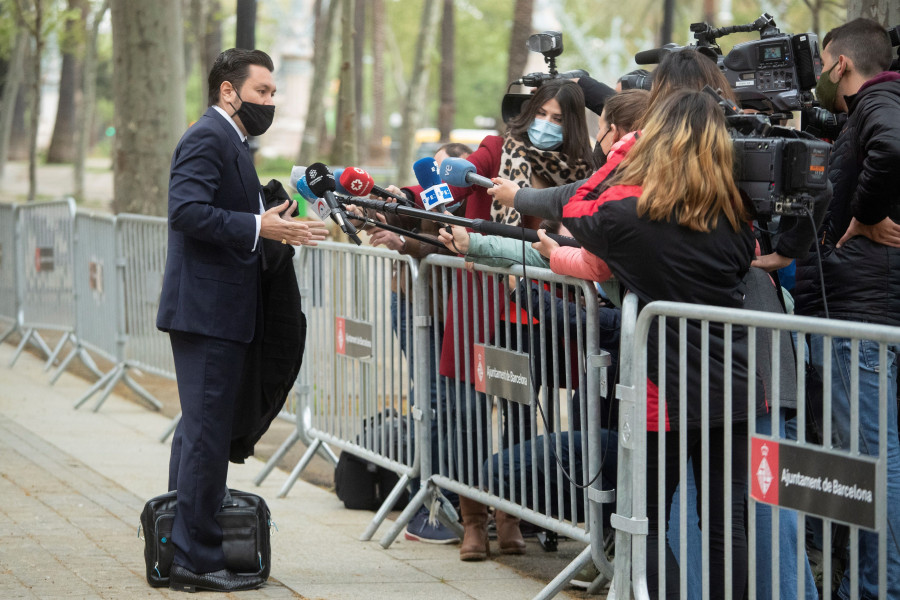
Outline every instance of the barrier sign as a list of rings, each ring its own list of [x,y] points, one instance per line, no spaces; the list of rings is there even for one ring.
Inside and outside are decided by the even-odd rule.
[[[38,272],[49,272],[54,270],[54,251],[53,247],[39,247],[35,249],[35,270]]]
[[[766,437],[752,436],[750,474],[752,497],[757,501],[797,510],[875,530],[875,505],[876,461],[870,458],[849,456],[845,454],[810,448],[787,442],[776,442]]]
[[[337,354],[343,355],[354,358],[363,359],[371,358],[373,342],[373,328],[370,323],[339,317],[335,319],[335,328],[336,350]]]
[[[529,355],[484,345],[474,344],[475,370],[475,387],[477,391],[524,404],[530,405],[532,397]]]

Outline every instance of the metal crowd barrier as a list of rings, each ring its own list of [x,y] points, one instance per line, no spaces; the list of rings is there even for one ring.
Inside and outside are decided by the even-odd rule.
[[[18,330],[18,311],[16,255],[16,236],[17,204],[0,204],[0,320],[10,322],[9,326],[0,337],[0,343],[4,342],[11,334]]]
[[[18,233],[17,258],[19,268],[17,285],[20,292],[18,325],[22,333],[22,338],[8,365],[13,366],[28,343],[32,343],[39,347],[48,357],[44,370],[52,365],[57,355],[73,335],[75,324],[75,313],[72,298],[74,294],[72,226],[75,213],[75,203],[72,198],[36,204],[20,205],[16,208]],[[63,334],[54,350],[50,351],[38,330],[58,331]]]
[[[360,248],[346,244],[325,242],[315,247],[300,247],[298,273],[304,312],[307,318],[307,347],[298,383],[300,411],[310,410],[301,418],[297,417],[298,439],[304,436],[313,441],[280,490],[279,496],[285,496],[313,455],[324,446],[339,448],[397,473],[400,479],[374,518],[363,539],[371,536],[403,493],[409,480],[418,474],[418,461],[415,451],[413,413],[410,409],[411,375],[398,338],[392,330],[392,282],[395,271],[414,302],[415,262],[392,251],[375,248]],[[414,353],[409,326],[406,349],[411,357]],[[407,301],[401,293],[397,299],[401,306]],[[404,310],[408,322],[412,310]]]
[[[50,383],[54,383],[76,357],[99,378],[103,376],[90,354],[89,350],[112,362],[117,362],[117,346],[119,338],[117,327],[118,296],[115,269],[116,258],[115,247],[115,217],[106,215],[93,215],[79,212],[74,217],[74,260],[75,334],[76,342],[72,350],[60,364]]]
[[[687,462],[684,408],[689,401],[703,406],[700,489],[709,490],[711,433],[709,424],[711,329],[723,331],[722,373],[725,378],[724,464],[728,465],[735,452],[747,452],[748,471],[746,531],[747,547],[747,598],[757,598],[758,587],[770,577],[772,597],[806,597],[808,580],[798,575],[795,589],[778,589],[781,569],[803,570],[806,562],[806,516],[820,517],[824,526],[823,567],[824,594],[830,595],[833,576],[831,531],[833,525],[849,526],[849,566],[851,598],[859,598],[859,568],[877,569],[878,586],[885,598],[888,544],[896,544],[897,532],[888,531],[887,481],[888,403],[888,369],[878,370],[880,452],[864,448],[859,429],[861,421],[859,394],[859,340],[875,341],[880,364],[887,364],[888,345],[900,344],[900,328],[761,312],[657,301],[646,306],[635,320],[635,300],[628,297],[623,318],[623,352],[618,391],[620,410],[618,501],[612,524],[617,529],[615,575],[608,598],[650,598],[647,566],[655,560],[660,596],[666,592],[665,549],[667,515],[661,507],[657,516],[660,553],[648,556],[647,460],[653,458],[661,464],[666,459],[665,436],[678,435],[679,539],[673,540],[679,551],[679,585],[681,597],[719,597],[711,587],[710,517],[712,508],[707,493],[695,500],[701,526],[700,554],[688,552],[686,508],[690,500],[686,492]],[[746,332],[747,372],[758,373],[757,345],[770,345],[770,379],[762,380],[770,414],[779,415],[783,390],[781,379],[782,332],[822,336],[827,349],[835,338],[849,338],[852,358],[848,373],[850,391],[849,439],[839,446],[833,439],[832,416],[832,388],[830,376],[821,384],[807,378],[806,363],[810,352],[804,343],[795,344],[796,359],[788,368],[796,371],[797,431],[795,438],[774,429],[770,435],[757,434],[762,417],[753,410],[757,382],[751,377],[746,397],[735,397],[729,384],[740,342],[739,332]],[[672,351],[679,357],[679,415],[658,411],[658,456],[647,457],[647,394],[648,352],[660,362]],[[735,540],[730,507],[735,499],[727,485],[724,492],[724,598],[733,598]],[[788,511],[797,514],[796,556],[782,556],[785,541],[778,542],[779,516]],[[807,426],[807,390],[822,390],[821,445]],[[746,402],[749,409],[747,448],[733,447],[730,436],[738,424],[731,419],[732,408]],[[764,503],[774,507],[769,538],[770,548],[760,547],[755,508]],[[878,564],[862,565],[858,533],[867,532],[877,536]],[[699,369],[702,377],[700,389],[688,389],[684,376],[688,369]],[[666,346],[665,322],[678,327],[678,347]],[[687,322],[700,323],[700,339],[687,342]],[[822,372],[829,375],[834,367],[831,352],[823,352]],[[689,574],[700,574],[700,589],[688,590]],[[649,347],[648,336],[653,330],[659,331],[660,347]],[[665,434],[664,413],[671,422],[679,421],[679,427]],[[633,328],[634,341],[626,354],[626,330]],[[665,405],[665,381],[659,381],[660,405]],[[724,481],[731,481],[732,469],[725,466]],[[665,507],[661,485],[656,505]],[[757,556],[767,556],[765,564],[757,564]]]
[[[151,407],[159,411],[161,403],[130,377],[130,371],[136,369],[175,380],[174,363],[168,337],[157,329],[155,324],[165,265],[167,246],[167,222],[165,218],[121,214],[116,218],[115,233],[116,279],[121,299],[118,303],[120,310],[116,315],[117,340],[116,347],[117,364],[94,384],[75,404],[76,409],[99,391],[103,390],[93,409],[97,411],[119,381],[123,382]]]
[[[387,548],[422,505],[441,501],[442,489],[473,499],[567,537],[587,543],[588,547],[548,585],[539,597],[553,597],[581,569],[593,559],[603,578],[610,580],[614,571],[603,550],[592,547],[593,528],[602,527],[601,503],[613,500],[611,490],[603,491],[599,475],[605,455],[599,434],[600,414],[610,356],[599,347],[597,292],[590,282],[559,276],[546,269],[516,267],[508,269],[478,266],[470,277],[461,258],[431,254],[420,263],[416,284],[417,394],[427,390],[430,376],[439,372],[441,353],[452,352],[454,367],[451,377],[439,377],[431,407],[416,399],[423,418],[417,436],[423,486],[380,542]],[[458,528],[451,511],[440,511],[437,516],[447,527]],[[437,434],[437,464],[432,464],[431,435]]]

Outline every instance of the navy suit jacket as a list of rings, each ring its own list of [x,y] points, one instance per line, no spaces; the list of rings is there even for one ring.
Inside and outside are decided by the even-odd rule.
[[[168,252],[156,326],[163,331],[172,330],[199,334],[241,342],[250,342],[254,335],[260,284],[259,252],[253,251],[256,233],[255,214],[259,214],[261,188],[250,154],[244,147],[236,129],[219,113],[211,107],[182,137],[176,148],[172,159],[168,198]]]

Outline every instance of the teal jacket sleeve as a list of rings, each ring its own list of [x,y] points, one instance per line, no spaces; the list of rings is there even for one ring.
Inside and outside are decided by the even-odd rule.
[[[498,236],[486,236],[470,232],[469,247],[465,260],[485,265],[499,267],[507,267],[521,264],[523,255],[522,241]],[[526,267],[534,267],[549,268],[549,260],[545,259],[539,252],[532,248],[530,242],[524,242],[525,246],[524,254]]]

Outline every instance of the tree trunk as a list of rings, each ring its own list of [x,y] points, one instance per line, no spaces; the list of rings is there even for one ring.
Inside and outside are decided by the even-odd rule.
[[[74,175],[75,179],[75,197],[82,200],[85,196],[84,185],[85,161],[91,144],[95,121],[97,65],[97,45],[100,25],[109,7],[110,0],[105,0],[93,17],[86,44],[83,71],[83,97],[79,120],[78,138],[76,148]]]
[[[429,59],[428,55],[431,49],[427,43],[434,38],[438,18],[442,12],[437,9],[435,0],[425,0],[416,45],[415,60],[403,112],[403,121],[400,133],[397,164],[398,171],[395,180],[400,186],[409,181],[415,140],[415,133],[419,125],[425,100],[425,92],[427,88]]]
[[[202,66],[202,71],[204,79],[202,89],[209,91],[207,82],[209,73],[215,60],[223,49],[223,37],[222,30],[223,12],[220,0],[207,0],[209,1],[204,39],[204,46]]]
[[[703,16],[704,22],[711,24],[715,24],[716,10],[716,0],[703,0]]]
[[[367,3],[363,0],[359,0],[356,4],[354,30],[354,45],[353,68],[355,99],[355,103],[356,152],[359,163],[366,162],[366,132],[363,126],[364,102],[364,55],[366,36],[366,9]]]
[[[78,42],[66,44],[63,49],[58,104],[55,123],[47,157],[47,163],[74,163],[77,148],[78,117],[83,99],[83,87],[84,49],[83,38],[86,31],[89,8],[86,0],[68,0],[68,10],[80,12],[80,19],[66,21],[67,37],[71,38],[74,30],[79,29]]]
[[[516,0],[513,15],[513,23],[510,37],[507,73],[507,84],[521,77],[524,73],[529,53],[526,43],[533,30],[532,25],[534,0]]]
[[[332,164],[345,165],[356,165],[358,155],[356,149],[356,104],[354,62],[354,50],[356,33],[354,28],[355,0],[341,0],[341,52],[340,85],[338,97],[338,109],[336,122],[335,143],[332,152]]]
[[[205,112],[208,106],[207,82],[208,78],[208,71],[204,72],[205,38],[207,24],[206,13],[206,0],[190,0],[190,24],[189,33],[191,41],[185,40],[185,50],[190,59],[185,68],[186,75],[197,79],[198,87],[200,94],[195,106],[188,108],[187,116],[189,121],[194,121]]]
[[[14,106],[9,144],[8,160],[27,160],[29,139],[28,130],[26,123],[26,110],[31,86],[26,85],[27,81],[23,79],[20,83]],[[32,50],[29,38],[26,34],[26,50],[23,65],[23,78],[32,66]]]
[[[41,95],[42,65],[41,59],[46,41],[43,33],[45,16],[43,0],[35,0],[34,5],[32,36],[35,42],[32,59],[30,96],[29,101],[29,149],[28,153],[29,167],[29,189],[27,201],[32,202],[36,199],[37,187],[37,147],[38,129],[40,117]]]
[[[27,52],[28,35],[19,28],[11,55],[7,64],[8,69],[3,84],[3,94],[0,103],[0,181],[2,181],[4,168],[8,158],[13,124],[13,118],[16,112],[15,107],[19,95],[24,67],[24,58]]]
[[[256,8],[256,0],[237,0],[237,5],[236,14],[237,18],[236,47],[246,49],[255,49]]]
[[[441,142],[449,142],[454,123],[455,111],[455,39],[454,0],[443,0],[443,14],[441,24],[441,42],[440,89],[440,102],[438,112],[438,126]]]
[[[169,170],[172,153],[185,127],[185,92],[183,66],[181,0],[158,0],[153,3],[134,3],[127,0],[112,0],[111,7],[113,38],[115,129],[114,163],[115,167],[113,209],[115,213],[166,214]]]
[[[372,64],[372,123],[369,155],[379,161],[383,159],[385,154],[383,144],[385,117],[384,102],[385,86],[384,47],[384,29],[385,25],[383,0],[371,0],[372,16],[371,20],[372,26],[371,42],[373,59]]]
[[[660,31],[660,45],[668,43],[672,41],[672,36],[675,5],[675,0],[663,0],[663,18]]]
[[[847,5],[847,19],[848,21],[861,17],[868,18],[876,21],[883,26],[888,27],[896,25],[900,22],[900,3],[896,0],[848,0]]]
[[[320,154],[325,123],[325,95],[328,89],[327,80],[328,65],[331,51],[333,25],[339,3],[338,0],[330,0],[327,7],[327,11],[322,10],[322,0],[316,0],[316,23],[314,41],[313,74],[310,86],[307,116],[297,160],[297,164],[306,166]],[[324,21],[321,17],[325,15]]]

